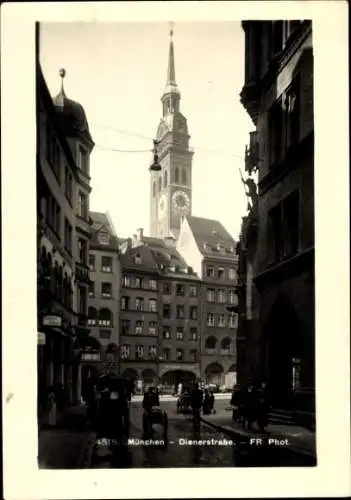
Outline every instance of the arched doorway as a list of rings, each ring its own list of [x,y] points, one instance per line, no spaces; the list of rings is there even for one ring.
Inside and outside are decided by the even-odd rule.
[[[144,386],[154,384],[156,381],[156,374],[154,370],[150,369],[146,369],[142,371],[141,375],[143,382]]]
[[[270,314],[265,333],[266,345],[266,364],[267,386],[273,404],[279,405],[280,407],[289,406],[290,396],[296,382],[295,364],[301,358],[302,352],[302,327],[299,321],[296,311],[289,301],[282,297],[279,297],[273,306]]]
[[[206,367],[205,374],[207,383],[212,384],[218,385],[218,386],[222,385],[222,384],[224,373],[223,367],[218,363],[211,363]]]
[[[167,387],[173,387],[177,388],[180,382],[183,386],[191,384],[196,381],[196,376],[193,372],[185,370],[173,370],[167,372],[163,375],[161,380],[163,385]]]

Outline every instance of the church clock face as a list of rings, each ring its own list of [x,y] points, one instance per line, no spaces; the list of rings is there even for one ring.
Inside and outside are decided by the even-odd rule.
[[[181,191],[177,191],[173,194],[172,199],[172,205],[173,209],[176,213],[181,215],[185,215],[189,213],[190,205],[190,200],[187,194]]]

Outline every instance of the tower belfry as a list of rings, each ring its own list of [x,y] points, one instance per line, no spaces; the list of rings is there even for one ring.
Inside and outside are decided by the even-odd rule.
[[[192,153],[189,149],[189,139],[187,121],[180,111],[180,100],[181,96],[176,82],[173,31],[174,23],[170,23],[170,35],[166,84],[161,97],[162,107],[162,116],[157,132],[158,149],[161,172],[151,172],[150,176],[151,186],[150,227],[151,235],[157,237],[178,236],[182,217],[191,213],[191,175]]]

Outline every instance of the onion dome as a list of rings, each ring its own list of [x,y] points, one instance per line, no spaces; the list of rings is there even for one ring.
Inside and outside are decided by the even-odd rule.
[[[94,143],[90,133],[87,118],[83,106],[79,103],[68,98],[65,93],[64,89],[63,80],[66,75],[65,69],[60,69],[59,74],[61,78],[61,89],[57,96],[53,100],[55,106],[59,116],[62,125],[67,134],[77,136],[93,146]]]

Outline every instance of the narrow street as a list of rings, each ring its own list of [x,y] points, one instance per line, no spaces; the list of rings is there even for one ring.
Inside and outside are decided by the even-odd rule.
[[[167,412],[169,419],[169,442],[166,449],[145,446],[137,441],[142,438],[142,407],[140,402],[133,402],[131,409],[131,425],[130,440],[135,440],[133,445],[129,440],[129,446],[124,449],[120,449],[113,455],[103,443],[96,447],[93,454],[92,468],[129,468],[150,467],[154,468],[181,467],[230,467],[302,466],[310,465],[309,460],[286,447],[260,447],[249,445],[247,439],[234,438],[203,423],[197,436],[194,432],[191,416],[176,414],[176,401],[161,401],[161,407]],[[197,444],[191,441],[201,441]],[[222,406],[228,403],[222,402]]]

